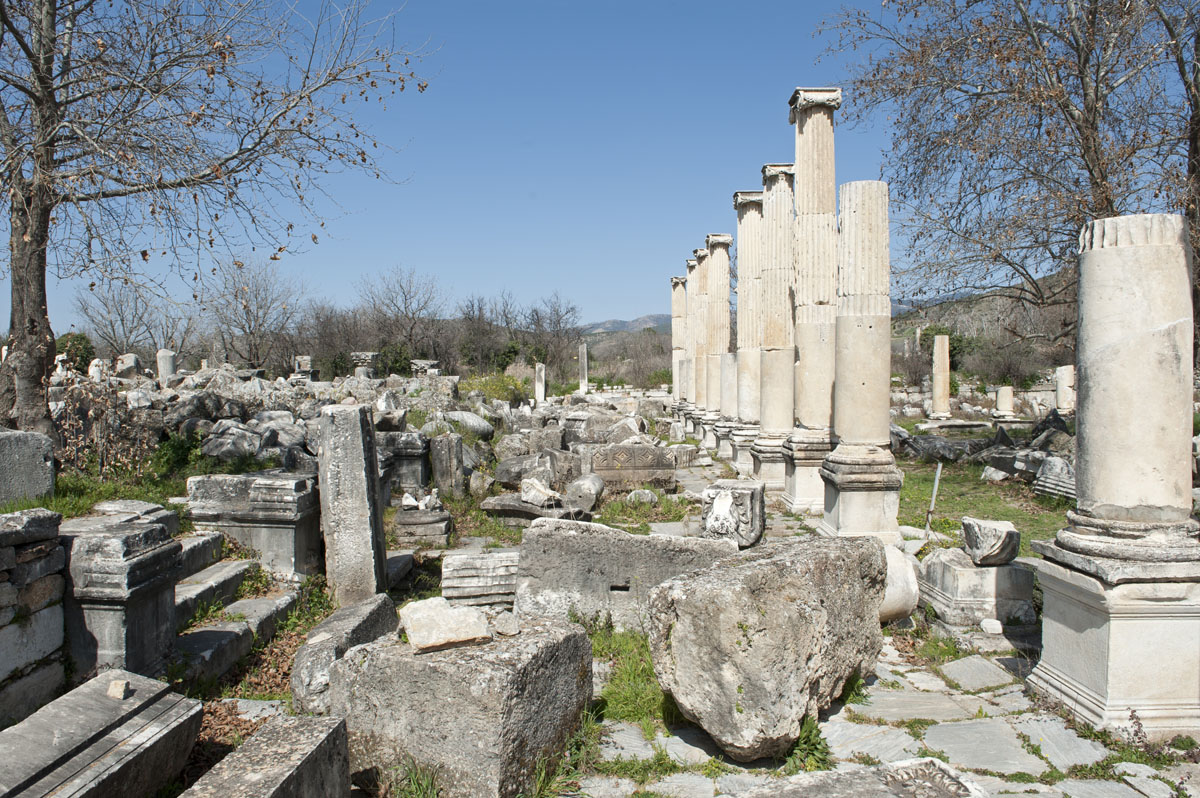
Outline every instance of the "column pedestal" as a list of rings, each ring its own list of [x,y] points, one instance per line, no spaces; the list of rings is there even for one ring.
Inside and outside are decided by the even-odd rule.
[[[790,512],[808,515],[822,515],[825,507],[825,486],[819,472],[824,459],[833,449],[829,430],[796,429],[784,445],[785,467],[785,480],[783,503]]]
[[[740,477],[752,477],[754,470],[753,460],[751,451],[754,441],[759,436],[760,428],[756,425],[736,426],[731,435],[731,445],[732,451],[731,462],[734,469]]]
[[[731,461],[735,458],[732,446],[732,436],[739,423],[736,419],[723,419],[713,425],[716,442],[716,456],[727,461]]]
[[[855,536],[872,535],[880,538],[882,542],[898,545],[903,541],[898,528],[899,491],[904,479],[890,451],[877,446],[841,444],[825,458],[819,472],[824,484],[824,517],[818,527],[818,533],[830,536]]]
[[[784,444],[787,439],[784,435],[772,436],[767,435],[755,439],[751,447],[752,467],[753,478],[764,483],[766,491],[782,491],[785,484],[785,469]]]
[[[716,434],[716,425],[722,420],[718,412],[710,410],[705,412],[697,421],[698,426],[697,431],[697,436],[701,441],[701,447],[711,452],[716,450],[718,446]]]
[[[1200,583],[1200,566],[1194,562],[1186,565],[1193,572],[1191,582],[1129,581],[1113,585],[1052,560],[1060,549],[1052,543],[1034,544],[1034,548],[1048,558],[1037,562],[1038,580],[1044,594],[1042,659],[1027,680],[1032,689],[1063,703],[1074,715],[1096,728],[1129,730],[1132,708],[1150,740],[1166,740],[1177,734],[1194,734],[1200,725]],[[1146,573],[1162,570],[1160,564],[1141,564]]]

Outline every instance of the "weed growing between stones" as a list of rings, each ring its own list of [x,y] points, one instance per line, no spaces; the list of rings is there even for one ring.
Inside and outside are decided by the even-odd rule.
[[[268,595],[274,588],[274,582],[269,573],[264,570],[259,564],[255,563],[248,568],[244,575],[241,583],[238,587],[235,596],[236,600],[262,597]]]
[[[858,673],[854,673],[846,682],[839,700],[844,704],[857,705],[861,705],[869,703],[869,697],[866,691],[866,685],[864,680]]]
[[[800,773],[831,769],[833,765],[830,747],[821,734],[816,717],[810,715],[805,717],[801,726],[800,735],[780,769],[781,775],[790,776]]]
[[[454,525],[454,531],[451,537],[451,545],[463,537],[482,537],[505,546],[515,546],[521,543],[523,529],[506,526],[479,508],[479,500],[467,491],[460,498],[448,494],[440,496],[445,508],[451,515]]]
[[[426,558],[414,559],[413,569],[407,578],[404,589],[390,592],[398,610],[412,602],[434,597],[441,596],[441,558]]]
[[[694,511],[693,505],[683,496],[669,496],[656,489],[651,489],[658,498],[658,503],[629,502],[627,493],[619,497],[605,498],[594,518],[595,522],[621,529],[634,534],[649,534],[650,530],[649,523],[676,522],[682,521]]]
[[[600,693],[604,718],[625,721],[640,725],[645,739],[653,739],[659,731],[669,733],[669,727],[685,721],[673,700],[662,691],[654,672],[647,637],[639,632],[614,630],[610,619],[592,619],[584,623],[593,644],[593,657],[611,663],[612,668],[609,682]]]
[[[438,784],[439,774],[436,768],[421,765],[411,758],[407,758],[388,782],[382,785],[378,793],[380,798],[439,798],[441,792]]]
[[[218,600],[198,602],[192,616],[177,625],[177,634],[181,634],[194,628],[200,627],[230,619],[224,609],[223,601]]]

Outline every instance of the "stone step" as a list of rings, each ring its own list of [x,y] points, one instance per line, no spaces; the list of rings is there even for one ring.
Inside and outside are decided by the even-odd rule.
[[[201,532],[177,538],[182,545],[180,581],[194,575],[217,562],[221,559],[223,548],[221,534]]]
[[[240,600],[227,605],[225,612],[229,619],[193,629],[177,636],[175,646],[177,661],[185,666],[183,681],[190,683],[216,680],[227,672],[259,642],[264,643],[273,639],[279,622],[285,618],[297,599],[297,590],[282,590],[266,597]]]
[[[234,597],[246,574],[258,562],[251,560],[223,560],[179,581],[175,588],[175,609],[177,626],[186,623],[194,614],[200,603],[213,603],[219,601],[223,604],[230,602]]]

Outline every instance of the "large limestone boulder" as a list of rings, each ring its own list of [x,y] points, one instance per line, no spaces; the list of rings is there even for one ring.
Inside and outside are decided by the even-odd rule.
[[[396,630],[398,621],[394,603],[387,594],[378,594],[366,601],[340,608],[308,633],[305,644],[299,648],[294,658],[291,679],[294,709],[299,713],[324,714],[328,712],[329,671],[333,664],[351,647],[369,642]]]
[[[649,640],[657,679],[686,717],[701,726],[728,755],[739,761],[786,754],[799,735],[803,718],[828,706],[842,691],[850,676],[872,673],[882,642],[877,613],[885,591],[887,564],[882,544],[872,537],[807,539],[752,549],[698,572],[668,580],[650,592]]]
[[[592,693],[591,645],[583,629],[574,623],[524,619],[515,636],[496,635],[491,642],[419,654],[395,635],[352,649],[330,669],[330,714],[345,716],[350,735],[351,772],[357,784],[369,787],[411,759],[421,766],[439,769],[439,783],[447,795],[512,797],[532,793],[538,761],[557,757],[576,727]]]

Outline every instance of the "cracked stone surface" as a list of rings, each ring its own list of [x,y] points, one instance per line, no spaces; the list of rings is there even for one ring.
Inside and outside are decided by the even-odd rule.
[[[944,752],[952,765],[969,768],[982,769],[1005,774],[1026,773],[1037,776],[1049,768],[1047,763],[1025,750],[1015,730],[1005,720],[988,718],[954,723],[944,723],[930,727],[926,732],[924,738],[925,745],[931,749]]]
[[[980,655],[973,655],[947,663],[940,668],[943,675],[957,683],[963,691],[974,692],[1010,684],[1013,680],[1012,675],[986,658]]]

